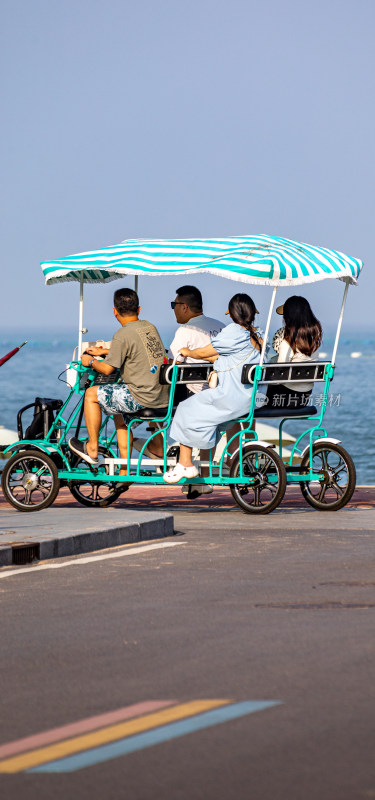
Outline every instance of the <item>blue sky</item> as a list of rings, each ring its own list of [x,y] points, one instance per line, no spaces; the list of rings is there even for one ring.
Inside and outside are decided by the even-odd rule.
[[[366,261],[358,286],[349,292],[346,328],[373,325],[374,283],[374,115],[375,49],[373,45],[375,6],[372,0],[282,0],[117,0],[3,1],[1,26],[2,108],[2,291],[1,328],[44,326],[48,330],[77,327],[78,285],[44,286],[39,262],[137,237],[163,238],[268,233],[338,249]],[[172,279],[154,279],[139,285],[144,315],[160,326],[165,326],[177,282]],[[88,288],[85,321],[92,336],[111,324],[112,292],[120,283]],[[337,282],[326,282],[302,289],[326,327],[334,323],[343,287]],[[203,277],[197,282],[204,294],[206,312],[222,318],[229,297],[242,287],[222,280]],[[264,319],[270,290],[249,288]]]

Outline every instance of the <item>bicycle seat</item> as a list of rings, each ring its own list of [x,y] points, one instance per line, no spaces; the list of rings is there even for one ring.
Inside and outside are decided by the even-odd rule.
[[[168,407],[154,408],[145,407],[133,412],[125,412],[126,417],[132,419],[137,418],[144,419],[148,419],[163,418],[167,415]]]

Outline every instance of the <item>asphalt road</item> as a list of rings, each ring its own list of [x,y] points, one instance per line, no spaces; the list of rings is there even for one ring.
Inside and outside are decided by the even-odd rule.
[[[310,511],[311,525],[298,523],[298,514],[270,515],[265,525],[250,525],[245,514],[213,511],[205,514],[176,515],[179,535],[154,545],[141,544],[99,554],[96,560],[57,569],[28,567],[26,572],[0,579],[2,618],[0,673],[2,677],[0,745],[12,741],[146,701],[173,701],[176,705],[198,700],[279,701],[268,708],[67,773],[2,773],[0,760],[0,796],[7,800],[59,798],[153,800],[227,800],[368,800],[375,797],[374,720],[374,672],[375,591],[373,511],[361,512],[362,524],[340,527],[341,511],[327,533],[323,516]]]

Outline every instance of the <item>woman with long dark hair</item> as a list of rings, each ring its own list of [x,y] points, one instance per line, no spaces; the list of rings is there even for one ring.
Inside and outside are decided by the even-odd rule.
[[[168,483],[176,483],[183,478],[193,478],[199,474],[192,461],[192,447],[206,450],[215,447],[226,424],[249,413],[252,388],[240,382],[243,363],[255,363],[259,361],[262,344],[261,332],[254,325],[256,310],[254,302],[247,294],[238,293],[229,301],[228,312],[232,321],[207,346],[193,350],[184,347],[180,352],[183,356],[214,362],[218,378],[218,385],[194,396],[179,404],[171,426],[170,436],[173,440],[180,442],[180,458],[178,464],[170,471],[164,473],[164,480]]]
[[[320,322],[315,316],[308,301],[303,296],[290,296],[281,307],[280,305],[276,310],[278,314],[283,315],[284,327],[279,329],[274,335],[272,343],[274,350],[278,353],[277,363],[310,361],[321,345],[322,337],[322,328]],[[274,384],[268,385],[267,396],[267,407],[289,407],[300,408],[307,405],[313,386],[312,382],[304,383]]]

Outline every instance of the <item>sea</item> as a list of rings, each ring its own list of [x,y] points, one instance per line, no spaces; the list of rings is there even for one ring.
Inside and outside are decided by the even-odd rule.
[[[329,401],[324,420],[324,424],[329,436],[340,440],[353,458],[357,472],[357,484],[362,485],[375,485],[375,332],[364,330],[348,338],[345,334],[340,341],[334,379],[331,385]],[[72,358],[77,339],[75,331],[49,332],[43,329],[0,331],[0,358],[27,338],[29,342],[14,357],[0,367],[1,404],[0,426],[17,431],[16,417],[19,409],[34,401],[36,396],[65,399],[69,390],[66,384],[66,366]],[[321,358],[325,353],[328,361],[333,347],[333,334],[327,334],[320,350]],[[296,436],[303,431],[304,423],[292,421],[285,427],[289,433]],[[159,327],[163,341],[167,346],[173,337],[173,329]],[[316,384],[312,395],[315,406],[321,401],[321,384]],[[103,339],[111,339],[111,332],[103,331]],[[0,464],[0,470],[4,463],[4,459]]]

